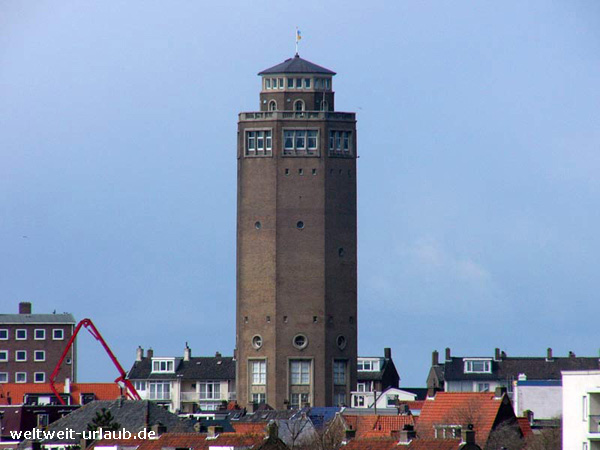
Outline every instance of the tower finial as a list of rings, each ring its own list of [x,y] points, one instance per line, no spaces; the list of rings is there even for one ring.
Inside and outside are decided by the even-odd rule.
[[[298,27],[296,25],[296,31],[295,36],[296,34],[295,47],[295,56],[298,57],[299,57],[298,48],[299,41],[301,40],[301,33]]]

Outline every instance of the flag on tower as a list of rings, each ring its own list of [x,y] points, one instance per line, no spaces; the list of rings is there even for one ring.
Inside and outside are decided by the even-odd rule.
[[[296,30],[296,40],[299,41],[300,41],[302,37],[301,38],[301,33],[299,29],[297,27]]]

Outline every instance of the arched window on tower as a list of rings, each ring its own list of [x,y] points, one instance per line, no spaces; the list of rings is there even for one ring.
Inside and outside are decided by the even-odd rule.
[[[275,100],[271,100],[268,105],[268,110],[271,111],[276,111],[277,109],[277,104]]]
[[[301,100],[296,100],[294,104],[294,110],[297,111],[304,111],[305,107],[304,102]]]

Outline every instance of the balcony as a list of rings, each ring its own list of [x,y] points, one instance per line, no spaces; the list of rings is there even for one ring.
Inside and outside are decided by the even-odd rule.
[[[322,111],[265,111],[261,112],[243,112],[239,114],[239,121],[262,121],[287,119],[288,120],[328,120],[351,121],[355,121],[355,113]]]
[[[191,392],[181,392],[181,401],[184,402],[217,401],[231,401],[236,399],[236,394],[235,392],[215,394],[206,394],[193,391]]]
[[[170,392],[156,393],[152,392],[147,395],[148,400],[171,400],[171,394]]]

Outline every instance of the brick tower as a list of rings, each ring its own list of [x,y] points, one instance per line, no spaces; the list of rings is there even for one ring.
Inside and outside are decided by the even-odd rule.
[[[236,342],[238,402],[242,405],[265,402],[275,408],[350,404],[350,391],[356,384],[357,324],[356,124],[355,113],[335,112],[332,79],[335,73],[301,58],[296,56],[261,72],[260,111],[239,113],[238,134],[237,276]]]

